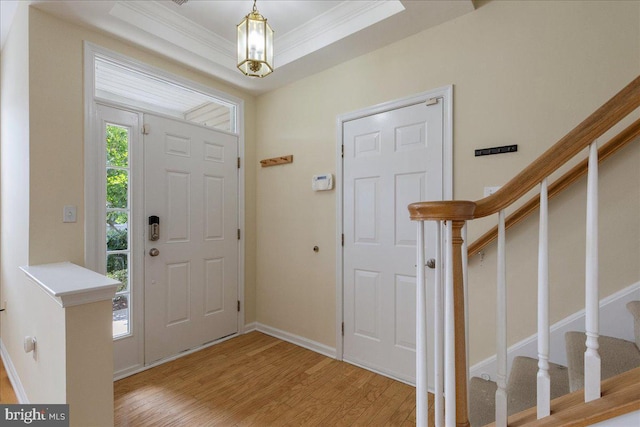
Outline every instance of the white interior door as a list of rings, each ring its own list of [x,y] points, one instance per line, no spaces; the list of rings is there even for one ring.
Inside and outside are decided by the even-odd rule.
[[[423,200],[443,200],[443,101],[433,105],[418,104],[392,110],[345,122],[343,126],[344,157],[343,164],[343,222],[344,238],[343,261],[343,316],[344,322],[343,359],[408,382],[415,382],[416,225],[409,218],[407,207],[410,203]],[[434,242],[435,227],[427,227],[427,241]],[[427,253],[431,258],[434,254],[434,249],[430,248]]]
[[[237,218],[238,171],[237,166],[238,140],[237,136],[177,120],[145,115],[145,205],[146,217],[159,216],[159,239],[151,242],[148,227],[146,231],[145,280],[145,364],[151,363],[237,332],[238,247]]]

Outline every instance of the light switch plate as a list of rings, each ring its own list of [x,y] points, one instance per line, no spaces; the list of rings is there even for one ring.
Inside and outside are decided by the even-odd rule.
[[[63,222],[68,223],[75,223],[77,220],[77,210],[76,206],[69,205],[65,205],[63,211]]]

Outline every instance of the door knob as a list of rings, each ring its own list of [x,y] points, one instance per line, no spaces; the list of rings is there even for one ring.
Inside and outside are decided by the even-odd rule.
[[[157,248],[153,248],[149,250],[149,255],[153,257],[158,256],[160,252],[159,251]]]
[[[431,269],[434,269],[436,265],[436,262],[434,258],[430,258],[432,259],[427,260],[426,266]]]

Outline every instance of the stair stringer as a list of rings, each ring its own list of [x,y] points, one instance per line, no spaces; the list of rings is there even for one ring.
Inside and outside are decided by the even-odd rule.
[[[627,303],[634,300],[640,300],[640,282],[637,282],[605,298],[600,300],[600,335],[604,335],[616,337],[631,341],[635,341],[634,324],[633,318],[626,307]],[[567,358],[565,350],[565,333],[571,331],[584,332],[585,318],[585,311],[581,310],[550,326],[550,361],[557,364],[567,366]],[[537,359],[537,334],[533,334],[508,348],[507,363],[509,373],[515,357],[523,356]],[[496,356],[492,356],[470,367],[470,378],[475,376],[496,381]]]

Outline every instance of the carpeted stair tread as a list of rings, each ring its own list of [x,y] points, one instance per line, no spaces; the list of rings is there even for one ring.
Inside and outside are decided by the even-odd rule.
[[[469,419],[472,427],[480,427],[494,422],[495,418],[495,393],[497,389],[497,384],[492,381],[486,380],[476,377],[472,377],[469,383],[470,409]]]
[[[527,357],[516,357],[513,362],[507,387],[508,403],[508,414],[512,415],[537,405],[537,382],[538,360]],[[549,371],[551,386],[551,400],[569,393],[569,380],[567,367],[549,362]]]
[[[634,327],[636,347],[637,345],[640,349],[640,301],[629,301],[626,306],[628,310],[632,315],[634,319]]]
[[[536,405],[537,401],[536,395],[538,362],[536,359],[525,357],[516,357],[513,362],[507,386],[508,404],[508,414],[512,415]],[[495,421],[495,393],[497,389],[497,383],[476,377],[470,379],[469,389],[470,395],[470,421],[472,427],[483,426]],[[551,382],[551,399],[559,397],[570,392],[567,368],[550,362],[549,370]]]
[[[599,336],[599,353],[601,360],[601,379],[604,380],[620,374],[640,366],[640,351],[635,343],[626,340],[604,336]],[[569,380],[571,392],[584,388],[584,353],[586,349],[586,337],[584,333],[580,332],[567,332],[565,335]]]

